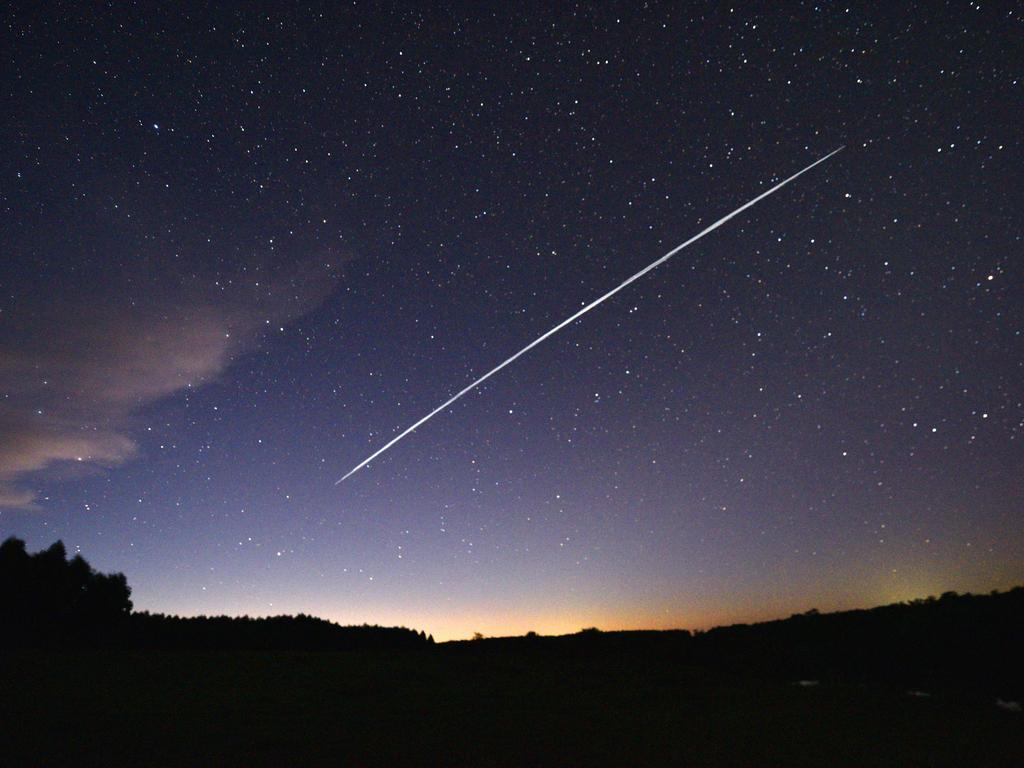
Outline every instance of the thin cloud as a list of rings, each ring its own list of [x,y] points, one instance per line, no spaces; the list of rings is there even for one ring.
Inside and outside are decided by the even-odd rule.
[[[144,302],[138,297],[82,295],[61,298],[56,306],[24,301],[3,315],[0,347],[0,508],[31,509],[39,507],[32,482],[69,467],[97,472],[132,459],[138,449],[130,430],[131,415],[146,405],[186,388],[200,386],[222,375],[234,360],[254,347],[267,324],[280,325],[304,315],[320,304],[337,284],[332,268],[321,263],[309,262],[260,280],[253,278],[222,281],[228,287],[214,292],[183,288],[168,291],[156,285]]]

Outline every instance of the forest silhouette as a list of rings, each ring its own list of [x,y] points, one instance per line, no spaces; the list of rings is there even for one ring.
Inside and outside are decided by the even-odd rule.
[[[925,688],[953,688],[1021,699],[1024,684],[1024,587],[981,595],[951,593],[868,609],[823,613],[814,610],[773,621],[717,627],[704,632],[683,630],[603,632],[593,627],[572,635],[545,638],[532,632],[523,637],[485,638],[477,632],[472,641],[445,643],[451,652],[549,654],[668,652],[681,663],[700,665],[736,673],[791,679],[874,681]],[[432,635],[404,627],[344,626],[305,614],[259,618],[219,616],[180,617],[132,610],[131,590],[123,573],[99,574],[79,553],[68,560],[62,541],[34,554],[27,553],[24,541],[12,537],[0,544],[0,643],[8,646],[125,647],[138,648],[288,650],[338,650],[414,648],[434,645]]]
[[[42,551],[29,555],[23,540],[12,537],[0,544],[0,628],[0,644],[11,646],[117,647],[276,650],[352,650],[368,648],[410,648],[434,643],[431,636],[402,627],[344,626],[305,614],[259,618],[219,616],[183,617],[132,611],[131,590],[123,573],[103,574],[94,570],[79,553],[69,560],[61,540]]]
[[[124,631],[133,607],[130,598],[131,591],[123,574],[103,574],[94,570],[80,554],[68,560],[63,542],[58,541],[45,550],[30,555],[26,551],[24,541],[11,537],[0,544],[0,623],[4,628],[1,637],[5,644],[14,645],[48,643],[80,643],[102,639],[107,640]]]
[[[4,765],[467,765],[845,765],[1024,765],[1017,704],[1023,697],[1024,587],[986,595],[952,594],[870,609],[823,614],[813,610],[775,621],[697,631],[603,631],[592,627],[571,635],[486,638],[435,644],[424,632],[400,627],[342,626],[312,616],[242,617],[180,617],[134,611],[125,575],[98,573],[79,554],[69,559],[60,541],[33,555],[14,537],[0,544],[0,748]]]

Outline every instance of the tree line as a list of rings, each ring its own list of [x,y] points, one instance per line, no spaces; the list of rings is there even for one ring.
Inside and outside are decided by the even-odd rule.
[[[940,596],[866,609],[824,613],[813,610],[774,621],[718,627],[701,633],[684,630],[603,632],[595,628],[560,637],[545,637],[530,633],[523,637],[486,639],[445,645],[450,653],[560,654],[569,659],[593,653],[613,665],[616,658],[632,654],[659,661],[717,669],[746,676],[760,675],[793,680],[879,681],[924,690],[947,688],[970,689],[1021,699],[1024,693],[1024,587],[982,595],[945,593]],[[216,616],[182,617],[132,611],[131,590],[123,574],[99,574],[79,554],[69,559],[61,541],[33,555],[26,552],[24,541],[12,537],[0,544],[0,646],[80,646],[99,645],[144,648],[331,650],[428,647],[434,638],[405,627],[343,626],[309,615],[260,618]]]
[[[573,659],[592,654],[614,665],[616,658],[640,655],[656,664],[670,663],[715,670],[747,678],[752,676],[806,682],[882,683],[924,692],[954,690],[1024,700],[1024,586],[980,595],[950,593],[867,609],[823,613],[813,610],[772,621],[724,626],[704,631],[599,631],[593,627],[568,636],[544,637],[531,633],[522,637],[480,639],[448,645],[453,652],[480,654],[553,655]]]
[[[287,650],[352,650],[378,648],[414,648],[433,644],[433,637],[404,627],[344,626],[305,614],[261,618],[217,616],[183,617],[132,611],[131,590],[123,573],[106,574],[95,571],[79,553],[69,559],[61,540],[40,552],[29,554],[24,541],[11,536],[0,545],[0,646],[87,646],[94,645],[151,648]]]

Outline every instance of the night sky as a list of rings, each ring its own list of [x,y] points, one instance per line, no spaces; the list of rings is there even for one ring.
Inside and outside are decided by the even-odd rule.
[[[314,614],[345,623],[405,624],[447,638],[486,634],[709,625],[1015,585],[1024,581],[1024,131],[1024,22],[1016,3],[927,3],[895,10],[886,4],[584,5],[518,3],[415,9],[372,2],[316,8],[254,3],[213,9],[182,4],[14,4],[3,11],[0,189],[0,538],[16,534],[37,550],[59,538],[101,570],[127,574],[136,608],[182,614]],[[342,484],[334,481],[404,428],[555,324],[726,213],[842,144],[847,149],[697,243],[508,367]]]

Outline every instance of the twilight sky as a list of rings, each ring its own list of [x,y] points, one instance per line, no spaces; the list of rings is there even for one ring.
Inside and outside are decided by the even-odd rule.
[[[952,589],[982,591],[1024,583],[1024,173],[1022,16],[1015,4],[929,3],[900,10],[866,4],[703,5],[473,4],[416,10],[379,3],[221,7],[141,3],[117,9],[16,4],[4,11],[0,193],[0,537],[19,535],[35,550],[59,538],[98,568],[126,573],[137,608],[176,613],[312,613],[345,623],[406,624],[443,638],[583,628],[688,627],[907,599]],[[338,487],[334,481],[390,438],[546,330],[713,221],[843,143],[847,149],[680,254],[510,366]]]

